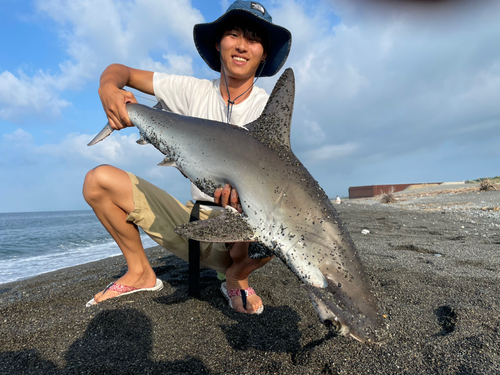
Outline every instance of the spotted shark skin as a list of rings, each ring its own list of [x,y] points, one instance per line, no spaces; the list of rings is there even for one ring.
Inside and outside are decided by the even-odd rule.
[[[357,249],[328,196],[291,150],[290,134],[295,88],[293,70],[287,69],[279,79],[260,118],[242,128],[219,122],[183,116],[137,104],[127,104],[127,111],[131,121],[139,130],[142,142],[150,143],[166,156],[160,165],[174,166],[204,192],[213,197],[215,189],[228,183],[237,189],[244,214],[228,210],[215,218],[186,224],[176,228],[177,234],[204,242],[225,242],[248,241],[275,254],[303,281],[322,322],[333,323],[340,333],[366,343],[377,342],[385,328],[378,302],[360,260]],[[90,144],[95,144],[111,133],[108,125]]]

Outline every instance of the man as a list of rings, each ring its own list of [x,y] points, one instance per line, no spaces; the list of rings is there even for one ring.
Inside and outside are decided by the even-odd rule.
[[[117,130],[132,125],[128,117],[125,104],[136,100],[133,94],[120,89],[128,86],[157,97],[163,108],[179,114],[226,122],[242,127],[259,117],[269,97],[263,90],[253,85],[255,78],[275,75],[286,61],[291,45],[291,35],[289,31],[272,23],[272,19],[263,6],[257,2],[237,0],[220,18],[211,23],[194,25],[194,39],[198,52],[210,68],[221,73],[220,79],[211,81],[139,70],[116,64],[110,65],[101,76],[99,94],[110,125]],[[91,170],[84,180],[83,195],[101,222],[118,244],[127,262],[128,272],[93,298],[87,305],[92,305],[108,299],[140,291],[157,291],[164,286],[156,276],[147,259],[140,238],[138,227],[142,228],[154,240],[174,254],[188,260],[188,241],[174,233],[174,228],[188,221],[193,205],[191,201],[184,205],[164,191],[134,175],[111,166],[105,165]],[[225,273],[227,279],[221,289],[236,311],[244,313],[260,313],[263,309],[262,301],[248,285],[248,277],[253,271],[267,263],[272,258],[252,259],[248,257],[248,243],[224,244],[201,243],[201,265]],[[213,201],[223,207],[230,205],[242,213],[237,191],[227,185],[217,189],[214,199],[204,194],[192,184],[192,195],[194,200]],[[201,205],[200,220],[215,216],[221,212]]]

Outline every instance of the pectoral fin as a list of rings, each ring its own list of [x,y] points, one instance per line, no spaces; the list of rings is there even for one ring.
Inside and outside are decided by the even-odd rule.
[[[225,210],[221,215],[211,219],[196,221],[181,225],[175,229],[176,233],[184,237],[203,242],[214,242],[218,243],[235,242],[250,242],[258,240],[252,228],[240,213],[235,213],[229,210]]]
[[[175,160],[174,160],[167,156],[159,163],[158,162],[158,166],[171,166],[176,167],[176,165]]]

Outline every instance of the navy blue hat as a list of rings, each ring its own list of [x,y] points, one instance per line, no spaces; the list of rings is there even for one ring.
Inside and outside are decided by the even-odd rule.
[[[215,47],[217,40],[216,32],[217,28],[221,23],[230,18],[235,16],[242,17],[256,23],[264,28],[268,33],[270,40],[270,45],[267,51],[267,56],[265,65],[260,76],[265,77],[272,76],[278,72],[284,64],[290,51],[291,45],[291,34],[287,29],[272,23],[272,18],[265,8],[259,2],[237,0],[230,6],[222,16],[212,23],[196,24],[193,30],[195,44],[199,53],[208,66],[215,71],[220,72],[221,68],[220,56]]]

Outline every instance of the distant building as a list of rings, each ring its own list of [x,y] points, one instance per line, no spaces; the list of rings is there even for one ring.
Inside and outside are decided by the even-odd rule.
[[[424,185],[427,186],[435,185],[439,185],[442,183],[417,183],[413,184],[401,184],[381,185],[359,186],[353,187],[349,187],[349,199],[354,199],[375,197],[376,196],[387,193],[393,188],[393,192],[397,192],[402,191],[406,189],[411,186],[415,186],[415,187]]]

